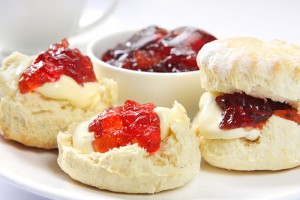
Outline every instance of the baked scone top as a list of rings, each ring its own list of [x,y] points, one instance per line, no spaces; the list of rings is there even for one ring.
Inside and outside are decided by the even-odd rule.
[[[295,103],[300,97],[300,47],[283,41],[278,40],[262,41],[254,38],[246,37],[240,37],[214,41],[207,44],[199,51],[197,58],[197,62],[201,72],[201,86],[208,91],[228,93],[239,92],[243,91],[252,96],[263,98],[270,98],[275,101]]]

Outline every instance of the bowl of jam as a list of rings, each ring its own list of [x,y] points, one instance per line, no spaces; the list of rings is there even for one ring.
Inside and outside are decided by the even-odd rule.
[[[111,78],[118,82],[119,90],[119,102],[122,103],[128,99],[132,99],[141,103],[152,102],[158,106],[171,107],[173,102],[176,100],[184,106],[190,116],[194,115],[198,109],[198,102],[200,97],[203,92],[200,85],[200,71],[196,61],[196,57],[199,50],[207,43],[216,39],[214,36],[200,29],[192,27],[182,27],[170,30],[155,26],[150,26],[137,31],[126,31],[115,33],[105,37],[98,38],[91,42],[88,47],[87,52],[94,64],[94,69],[96,74],[99,78],[104,77]]]

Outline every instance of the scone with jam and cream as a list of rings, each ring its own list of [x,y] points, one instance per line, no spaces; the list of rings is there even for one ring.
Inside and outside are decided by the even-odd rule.
[[[117,192],[132,193],[153,193],[182,186],[189,181],[198,173],[200,166],[200,153],[195,135],[191,132],[190,125],[190,121],[186,114],[185,110],[179,103],[175,102],[172,109],[161,107],[156,107],[153,103],[139,104],[131,100],[127,100],[124,105],[108,109],[97,116],[92,118],[88,121],[75,125],[71,125],[67,131],[58,133],[58,142],[59,152],[58,163],[61,168],[74,179],[88,185],[103,189]]]
[[[115,81],[108,79],[98,80],[95,76],[92,63],[88,57],[81,54],[79,50],[70,48],[67,40],[62,40],[60,44],[53,44],[47,51],[43,52],[36,56],[27,56],[17,52],[12,54],[3,61],[0,70],[0,121],[1,133],[4,138],[14,140],[24,144],[24,145],[48,149],[57,148],[57,141],[56,137],[59,131],[65,131],[70,123],[82,121],[104,110],[116,102],[117,96],[117,85]]]
[[[230,38],[232,39],[219,40],[206,44],[199,52],[197,59],[201,72],[201,86],[209,92],[202,94],[199,105],[200,110],[193,122],[192,128],[200,138],[200,147],[203,159],[212,165],[222,168],[238,170],[276,170],[292,168],[300,165],[300,155],[299,151],[300,141],[300,119],[299,112],[300,90],[300,47],[279,40],[263,41],[253,38]]]

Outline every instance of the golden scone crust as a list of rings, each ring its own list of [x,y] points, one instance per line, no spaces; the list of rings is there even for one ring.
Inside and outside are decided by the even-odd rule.
[[[59,133],[57,138],[59,149],[58,163],[61,168],[74,179],[83,183],[89,185],[102,189],[118,192],[131,193],[153,193],[182,186],[189,181],[198,173],[200,166],[200,154],[195,135],[190,131],[190,121],[185,112],[184,108],[176,103],[172,110],[175,110],[174,119],[170,124],[170,131],[168,136],[164,138],[158,151],[150,155],[142,148],[135,144],[113,149],[104,153],[95,152],[89,153],[83,153],[73,147],[72,133],[77,126],[70,126],[68,131]]]
[[[117,96],[117,84],[113,80],[105,79],[99,81],[99,87],[101,87],[101,101],[98,105],[84,109],[75,107],[68,102],[63,100],[55,100],[44,97],[38,93],[34,92],[23,94],[20,93],[18,87],[18,82],[23,71],[21,66],[27,66],[33,61],[34,57],[29,57],[19,53],[14,53],[4,60],[0,69],[0,94],[1,98],[0,103],[0,123],[1,133],[4,138],[17,141],[25,145],[30,146],[48,149],[57,148],[57,141],[56,137],[59,131],[65,131],[70,123],[82,121],[102,111],[116,102]]]
[[[300,140],[300,126],[295,123],[295,122],[275,116],[271,116],[266,123],[260,133],[260,137],[256,141],[251,141],[243,138],[237,139],[206,139],[201,136],[201,130],[196,129],[197,118],[194,119],[193,126],[194,130],[200,139],[200,147],[202,158],[210,164],[217,167],[228,169],[247,171],[258,170],[278,170],[292,168],[300,165],[300,154],[299,150]]]
[[[263,41],[253,38],[229,38],[231,39],[217,40],[207,44],[198,52],[197,61],[201,71],[201,84],[204,89],[212,92],[214,91],[226,93],[230,93],[242,91],[252,96],[264,98],[270,98],[275,101],[296,103],[300,96],[300,49],[298,46],[284,42],[279,40]]]

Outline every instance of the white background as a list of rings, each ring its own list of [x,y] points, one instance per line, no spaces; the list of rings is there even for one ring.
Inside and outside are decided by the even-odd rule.
[[[299,26],[300,14],[300,1],[294,0],[197,0],[119,0],[109,16],[104,19],[102,24],[95,29],[79,37],[73,39],[73,43],[78,46],[84,51],[87,43],[93,38],[123,29],[130,29],[143,28],[149,25],[156,25],[167,28],[174,28],[182,26],[194,26],[205,30],[215,35],[220,38],[239,36],[251,36],[263,39],[281,39],[293,43],[300,44],[300,30]],[[36,200],[46,200],[44,198],[18,188],[10,183],[0,180],[0,198],[11,200],[27,199]],[[95,10],[90,10],[90,13],[100,14]],[[97,4],[102,4],[99,0]],[[19,169],[22,170],[21,164]],[[89,1],[92,5],[92,0]]]

